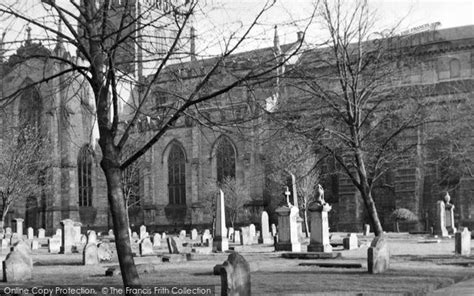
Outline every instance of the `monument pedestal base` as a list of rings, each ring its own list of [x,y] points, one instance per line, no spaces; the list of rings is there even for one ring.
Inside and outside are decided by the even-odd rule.
[[[307,251],[310,252],[318,252],[331,253],[332,251],[332,246],[329,244],[324,245],[320,244],[310,244],[309,246],[308,244]]]
[[[280,242],[276,244],[275,245],[275,251],[286,251],[297,252],[301,252],[301,245],[299,242],[295,243],[288,243]]]
[[[213,251],[218,252],[224,252],[228,250],[229,250],[229,245],[228,240],[227,238],[217,237],[213,240]]]

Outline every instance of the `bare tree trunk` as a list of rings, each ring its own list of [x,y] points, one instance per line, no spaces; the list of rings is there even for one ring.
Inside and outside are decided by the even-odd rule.
[[[307,207],[305,207],[304,212],[304,218],[305,228],[305,232],[307,239],[310,236],[309,231],[309,225],[308,220]]]
[[[361,194],[366,206],[374,231],[375,236],[379,236],[383,233],[383,229],[380,222],[375,204],[371,192],[368,182],[367,173],[365,167],[365,163],[363,158],[361,149],[357,147],[355,154],[358,170],[360,181],[360,187]]]
[[[116,235],[116,246],[123,282],[125,287],[136,287],[140,286],[139,278],[134,261],[131,246],[130,238],[128,229],[129,225],[127,210],[123,196],[120,165],[118,154],[114,146],[112,141],[102,141],[102,137],[100,143],[103,154],[103,158],[101,162],[101,166],[105,174],[107,185],[108,199],[112,214],[114,234]]]

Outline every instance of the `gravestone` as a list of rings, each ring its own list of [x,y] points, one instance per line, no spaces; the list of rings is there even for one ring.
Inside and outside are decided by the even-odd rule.
[[[364,236],[368,236],[370,233],[370,225],[368,224],[364,224]]]
[[[179,234],[179,238],[183,240],[186,238],[186,230],[181,230]]]
[[[331,206],[326,203],[322,204],[318,202],[314,202],[308,207],[311,224],[310,243],[307,248],[308,252],[325,252],[327,253],[332,252],[332,247],[330,243],[329,234],[328,212],[331,210]]]
[[[31,241],[31,250],[35,250],[39,249],[39,244],[38,240],[34,239]]]
[[[153,237],[153,247],[160,247],[161,245],[161,235],[159,233],[155,233]]]
[[[237,244],[241,244],[241,235],[239,230],[234,230],[233,238],[233,242]]]
[[[99,262],[106,261],[111,261],[112,259],[112,251],[110,245],[107,243],[103,242],[97,245],[97,254]]]
[[[83,265],[95,265],[99,263],[98,251],[97,242],[97,236],[95,231],[91,230],[90,230],[86,233],[88,234],[87,239],[87,243],[83,251]]]
[[[167,237],[167,241],[168,249],[170,254],[179,254],[182,246],[182,243],[180,239],[174,239],[174,238],[170,236],[171,237]]]
[[[30,240],[34,238],[34,229],[32,227],[28,227],[27,230],[27,239]]]
[[[382,273],[389,269],[390,261],[390,256],[388,244],[386,239],[384,235],[378,236],[374,238],[367,252],[367,257],[368,273],[373,274]]]
[[[31,255],[31,249],[30,247],[25,241],[21,240],[17,242],[12,248],[13,251],[18,251],[25,256],[25,259],[30,266],[33,267],[33,261]]]
[[[39,229],[38,230],[38,239],[45,238],[45,229],[41,228]]]
[[[145,237],[147,230],[146,232],[146,227],[145,225],[141,225],[139,231],[139,239],[141,240],[145,238],[146,236]]]
[[[213,240],[213,251],[224,252],[228,250],[228,240],[226,236],[227,234],[226,228],[225,209],[224,198],[224,194],[222,190],[220,190],[220,194],[216,197],[216,228],[215,233],[216,237]]]
[[[61,224],[63,228],[62,231],[62,240],[61,253],[64,254],[72,254],[72,249],[75,243],[74,221],[70,219],[66,219],[61,221]]]
[[[83,251],[83,265],[95,265],[99,264],[98,249],[97,245],[94,243],[88,243],[85,247]]]
[[[355,233],[351,233],[346,236],[348,237],[343,238],[343,245],[344,249],[348,250],[357,249],[358,247],[358,239],[356,234]]]
[[[48,241],[48,247],[49,253],[54,253],[56,254],[60,252],[61,248],[61,238],[57,236],[52,236]]]
[[[261,239],[263,244],[273,244],[273,240],[272,236],[270,232],[269,225],[269,219],[268,214],[266,211],[262,211],[261,218]]]
[[[446,228],[448,232],[448,234],[453,234],[457,231],[455,226],[454,215],[454,210],[455,206],[451,203],[450,202],[451,198],[448,192],[447,192],[444,198],[445,208],[445,218]]]
[[[227,259],[220,268],[221,286],[221,295],[234,296],[251,296],[250,266],[243,256],[235,252],[232,252]]]
[[[273,238],[274,237],[277,235],[277,229],[276,225],[272,223],[271,226],[271,230]]]
[[[275,251],[284,251],[301,252],[301,245],[298,237],[297,220],[299,216],[299,210],[294,206],[282,206],[276,209],[278,216],[278,241],[275,247]]]
[[[62,229],[57,229],[55,235],[56,235],[60,237],[62,237]]]
[[[9,247],[9,240],[5,238],[1,239],[1,249],[4,250],[8,249]]]
[[[138,241],[140,239],[138,234],[135,232],[133,232],[131,238],[133,239],[131,240],[135,242]]]
[[[82,234],[80,238],[80,244],[84,245],[87,244],[87,236],[83,234]]]
[[[471,252],[471,233],[468,229],[467,227],[464,227],[463,231],[459,231],[455,233],[455,253],[460,255],[469,256]]]
[[[142,239],[139,246],[140,254],[142,256],[148,255],[152,255],[153,253],[153,245],[149,237]]]
[[[166,232],[163,232],[162,235],[162,239],[166,239],[167,235]]]
[[[249,233],[251,240],[251,244],[255,244],[256,243],[256,239],[257,235],[256,232],[256,228],[254,224],[250,224],[249,227]]]
[[[198,237],[198,233],[197,229],[192,229],[191,232],[191,240],[196,240]]]
[[[250,234],[250,227],[248,226],[246,227],[241,227],[240,234],[240,243],[243,245],[251,245],[253,242],[252,238]]]
[[[212,239],[212,237],[210,233],[209,229],[205,229],[203,234],[201,238],[202,242],[201,240],[202,243],[207,243],[205,242],[209,239]]]
[[[32,276],[33,263],[31,258],[31,254],[28,248],[28,246],[24,247],[20,246],[18,244],[13,247],[11,252],[7,256],[3,264],[4,280],[7,282],[18,282],[30,280]],[[20,241],[19,244],[24,244],[24,242]]]
[[[448,232],[446,226],[446,218],[445,211],[446,213],[445,205],[444,201],[440,200],[441,201],[437,201],[436,205],[437,213],[435,224],[434,234],[442,237],[446,237],[448,236]]]
[[[97,235],[95,231],[91,230],[90,229],[87,233],[87,244],[92,243],[98,244],[97,243]]]
[[[113,229],[109,229],[108,234],[109,236],[114,237],[114,233]]]
[[[16,218],[14,219],[16,223],[16,233],[18,234],[19,238],[22,238],[23,236],[23,225],[24,219],[20,218]]]
[[[5,230],[5,237],[7,236],[11,236],[12,234],[12,228],[10,227],[6,227]]]
[[[79,244],[81,239],[81,231],[82,223],[78,222],[74,222],[73,225],[73,229],[74,233],[73,236],[73,240],[74,244]]]

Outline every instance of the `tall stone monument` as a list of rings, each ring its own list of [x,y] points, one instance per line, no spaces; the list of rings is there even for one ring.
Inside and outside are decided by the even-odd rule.
[[[62,239],[61,253],[64,254],[71,254],[72,252],[73,247],[75,243],[75,238],[74,221],[70,219],[66,219],[61,221],[62,229],[62,234],[61,241]]]
[[[301,252],[301,245],[299,241],[298,225],[299,212],[298,208],[292,205],[289,200],[290,193],[287,187],[285,194],[287,197],[287,202],[288,206],[284,205],[276,209],[276,213],[278,214],[278,241],[275,245],[275,251],[284,251]]]
[[[328,213],[332,208],[329,204],[325,202],[324,197],[324,191],[321,185],[318,185],[319,187],[318,191],[319,195],[318,199],[310,205],[308,209],[310,214],[311,228],[310,244],[308,246],[308,252],[332,252],[332,246],[330,245],[329,232]]]
[[[216,198],[216,224],[215,237],[213,240],[213,249],[216,251],[224,252],[228,250],[228,240],[226,234],[227,234],[225,217],[225,213],[224,194],[222,190],[220,190],[220,194]]]
[[[434,234],[443,237],[447,237],[451,233],[455,233],[456,231],[454,220],[454,205],[450,203],[451,198],[448,191],[442,200],[438,201],[436,205],[437,209],[437,218],[435,224]]]
[[[20,218],[16,218],[15,220],[16,224],[16,233],[17,233],[19,238],[21,239],[23,235],[23,225],[24,219]]]

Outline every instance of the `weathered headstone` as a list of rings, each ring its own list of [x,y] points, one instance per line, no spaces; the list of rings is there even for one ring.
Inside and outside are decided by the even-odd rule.
[[[241,235],[239,230],[234,230],[233,238],[233,242],[237,244],[241,244]]]
[[[139,238],[140,240],[144,239],[147,231],[146,232],[146,227],[145,225],[141,225],[139,231]]]
[[[63,228],[62,231],[62,240],[61,253],[64,254],[71,254],[73,250],[72,249],[74,245],[75,241],[74,226],[74,221],[70,219],[66,219],[61,221],[61,224]]]
[[[1,249],[4,250],[8,249],[9,247],[9,240],[5,238],[1,239]]]
[[[319,202],[315,202],[310,205],[308,209],[310,214],[311,227],[310,242],[307,249],[310,252],[332,252],[332,247],[330,243],[329,232],[328,212],[331,210],[331,206],[326,203],[322,204]]]
[[[186,230],[181,230],[179,234],[179,238],[183,240],[186,238]]]
[[[13,247],[11,252],[7,256],[3,263],[4,275],[4,280],[8,282],[18,282],[25,281],[31,279],[32,275],[33,263],[32,264],[31,254],[28,254],[29,251],[21,247]],[[20,241],[19,243],[25,243]]]
[[[364,224],[364,233],[363,231],[364,236],[368,236],[370,233],[370,224]]]
[[[221,252],[224,252],[228,250],[228,240],[226,236],[227,235],[226,224],[225,213],[224,194],[222,190],[220,190],[220,194],[216,198],[216,228],[215,232],[216,236],[213,240],[213,250]]]
[[[282,206],[278,208],[277,207],[276,211],[278,215],[278,242],[275,246],[275,251],[284,251],[301,252],[301,245],[298,238],[297,220],[299,216],[299,210],[294,206]]]
[[[45,238],[45,229],[41,228],[39,228],[38,231],[38,239]]]
[[[95,231],[91,230],[90,229],[87,233],[87,244],[92,243],[98,244],[97,243],[97,235]]]
[[[61,238],[57,236],[52,236],[48,241],[48,245],[49,253],[59,253],[61,248]]]
[[[80,244],[84,245],[87,244],[87,236],[84,234],[82,234],[80,238]]]
[[[203,234],[201,238],[201,241],[204,245],[208,239],[212,239],[212,237],[210,233],[209,229],[205,229]]]
[[[60,236],[58,237],[62,237],[62,229],[56,229],[56,231],[55,235]]]
[[[32,240],[31,241],[31,250],[35,250],[39,249],[39,244],[38,240],[34,239]]]
[[[241,227],[240,234],[240,243],[243,245],[251,245],[253,242],[252,238],[250,234],[250,227],[248,226],[246,227]]]
[[[368,249],[367,257],[368,273],[373,274],[382,273],[389,269],[390,261],[390,254],[388,244],[386,239],[384,235],[378,236],[373,239],[371,245]]]
[[[143,256],[148,255],[152,255],[153,253],[153,245],[149,237],[142,239],[139,246],[140,251],[140,255]]]
[[[109,229],[108,234],[109,236],[113,237],[114,236],[114,232],[113,229]]]
[[[73,229],[74,233],[73,236],[73,240],[74,244],[79,244],[81,239],[81,231],[82,223],[78,222],[74,222],[73,225]]]
[[[344,249],[348,250],[357,249],[358,247],[358,239],[356,234],[355,233],[351,233],[346,236],[348,237],[343,238],[343,245]]]
[[[249,227],[249,233],[251,240],[251,244],[259,243],[258,242],[258,240],[256,243],[256,239],[257,235],[256,232],[256,228],[254,224],[250,224]]]
[[[11,237],[10,238],[10,245],[14,245],[15,244],[19,241],[22,240],[22,236],[21,236],[17,233],[12,233]]]
[[[224,263],[220,269],[221,283],[221,295],[234,296],[251,296],[250,266],[243,256],[235,252],[232,252]]]
[[[159,233],[155,233],[153,237],[153,247],[160,247],[161,245],[161,235]]]
[[[163,232],[162,235],[162,239],[166,239],[167,235],[166,232]]]
[[[192,229],[191,232],[191,240],[196,240],[198,236],[198,232],[197,229]]]
[[[138,241],[140,239],[138,234],[135,232],[133,232],[131,237],[133,241]]]
[[[6,227],[5,230],[5,236],[11,236],[12,234],[12,228],[10,227]]]
[[[34,238],[34,229],[32,227],[28,227],[27,230],[27,239],[31,240],[32,239]]]
[[[270,232],[269,225],[269,219],[268,214],[266,211],[262,211],[261,218],[261,239],[263,244],[273,244],[273,240],[272,236]]]
[[[170,254],[179,254],[181,249],[182,243],[180,239],[176,239],[170,236],[168,238],[167,236],[167,241],[168,249]]]
[[[16,223],[16,232],[21,239],[23,235],[23,225],[24,219],[20,218],[16,218],[14,219]]]
[[[25,257],[25,258],[30,266],[33,267],[33,261],[31,255],[31,249],[30,247],[25,241],[21,240],[16,243],[15,244],[12,248],[13,251],[18,251],[24,255]]]
[[[98,252],[98,248],[96,244],[94,243],[88,243],[85,247],[83,251],[83,265],[97,265],[99,262]]]
[[[461,255],[469,256],[471,253],[471,233],[468,229],[467,227],[464,227],[463,231],[459,231],[455,233],[455,253]]]
[[[104,261],[111,261],[112,259],[112,251],[110,246],[108,243],[102,242],[103,243],[99,243],[97,247],[97,254],[99,262]]]
[[[448,192],[447,192],[444,198],[445,208],[445,218],[446,228],[448,232],[448,234],[453,234],[457,231],[455,226],[454,215],[454,210],[455,206],[451,203],[450,202],[451,198]]]

